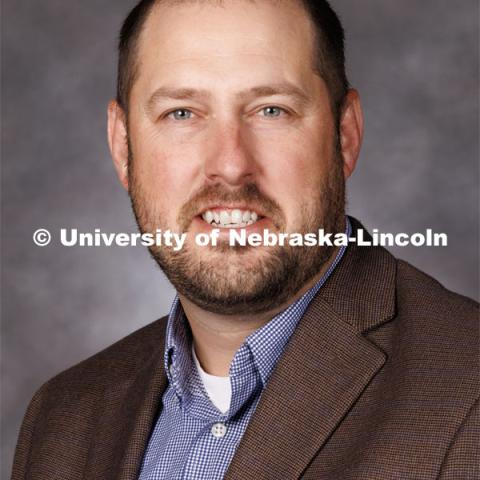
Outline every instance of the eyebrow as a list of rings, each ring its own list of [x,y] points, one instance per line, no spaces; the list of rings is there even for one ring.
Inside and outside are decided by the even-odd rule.
[[[157,102],[163,99],[188,100],[202,99],[208,98],[211,96],[209,92],[205,90],[201,90],[190,88],[161,87],[156,89],[152,95],[151,95],[146,104],[146,110],[151,111]]]
[[[236,96],[237,98],[242,99],[254,98],[280,95],[289,96],[293,98],[302,105],[306,104],[310,101],[310,97],[300,88],[288,82],[284,82],[275,84],[256,86],[240,92]],[[211,98],[211,94],[208,90],[189,88],[179,88],[164,86],[155,90],[146,103],[146,110],[151,111],[157,102],[164,99],[185,100],[198,100]]]
[[[248,98],[252,97],[254,98],[280,95],[292,97],[302,104],[306,104],[311,100],[307,93],[300,88],[288,82],[283,82],[281,83],[253,87],[237,94],[239,98]]]

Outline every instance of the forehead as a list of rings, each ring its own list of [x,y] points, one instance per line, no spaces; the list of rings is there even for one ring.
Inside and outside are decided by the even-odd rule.
[[[183,80],[187,77],[197,76],[196,82],[209,78],[218,80],[220,75],[226,81],[234,79],[243,84],[257,76],[281,76],[285,80],[298,81],[313,73],[314,30],[310,18],[298,1],[292,0],[226,0],[221,2],[215,1],[163,1],[155,6],[146,20],[139,39],[137,54],[140,77],[147,83],[160,75],[167,81]]]

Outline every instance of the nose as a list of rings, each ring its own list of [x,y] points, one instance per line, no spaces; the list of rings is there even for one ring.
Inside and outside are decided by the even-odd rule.
[[[208,140],[210,148],[204,161],[204,171],[209,183],[216,183],[221,182],[233,186],[238,186],[252,181],[256,174],[257,166],[253,152],[254,148],[253,143],[248,137],[248,133],[243,129],[240,121],[231,120],[227,123],[218,121],[215,125],[211,125]]]

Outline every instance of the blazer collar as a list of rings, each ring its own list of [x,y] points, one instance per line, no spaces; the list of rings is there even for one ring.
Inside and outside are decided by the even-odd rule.
[[[348,247],[344,257],[333,273],[331,279],[322,289],[319,297],[331,306],[334,311],[346,322],[362,333],[372,329],[395,316],[395,294],[396,260],[384,247],[372,246],[358,246],[354,243]],[[366,232],[362,224],[353,217],[349,217],[352,225],[352,237],[357,237],[359,228],[364,230],[364,240],[371,240],[371,236]]]
[[[386,354],[362,334],[392,318],[395,312],[395,259],[383,248],[351,245],[337,268],[306,311],[277,365],[225,476],[225,480],[257,480],[275,478],[299,478],[311,460],[321,448],[369,383],[386,361]],[[362,227],[356,220],[351,219],[355,231]]]

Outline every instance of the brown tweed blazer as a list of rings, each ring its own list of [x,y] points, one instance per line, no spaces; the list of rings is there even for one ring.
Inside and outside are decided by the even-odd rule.
[[[478,303],[448,291],[430,277],[378,247],[359,247],[351,245],[330,278],[311,303],[280,359],[225,476],[228,480],[287,480],[300,478],[314,480],[479,480],[479,426]],[[13,480],[135,480],[150,432],[161,407],[160,400],[167,381],[162,363],[166,318],[162,318],[52,379],[37,392],[28,409],[20,432],[13,469]]]

